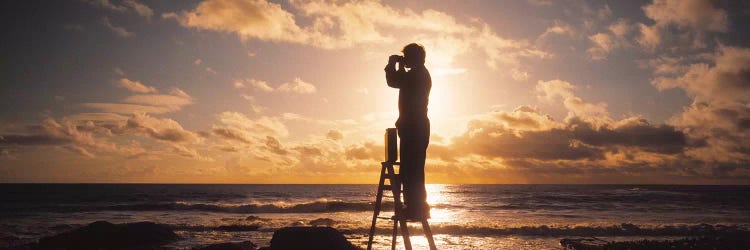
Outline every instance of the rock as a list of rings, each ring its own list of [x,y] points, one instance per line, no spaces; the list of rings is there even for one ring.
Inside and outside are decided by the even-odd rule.
[[[288,225],[292,226],[290,227],[301,227],[306,225],[307,224],[303,221],[299,220],[294,222]]]
[[[286,227],[275,231],[271,240],[271,246],[265,249],[274,250],[306,250],[319,249],[342,250],[358,249],[347,240],[342,233],[331,227]]]
[[[193,249],[198,250],[253,250],[258,249],[256,245],[250,241],[246,241],[242,242],[234,242],[224,243],[212,244],[207,246],[196,248]]]
[[[122,224],[114,224],[104,221],[97,221],[86,226],[73,230],[40,239],[39,242],[30,246],[33,249],[110,249],[137,248],[156,247],[170,242],[178,238],[171,228],[165,225],[158,224],[151,222],[142,222]]]
[[[645,239],[641,240],[623,241],[609,241],[585,239],[564,239],[559,242],[565,249],[580,250],[658,250],[669,249],[692,250],[714,250],[718,249],[725,250],[746,250],[750,244],[750,232],[732,232],[719,235],[705,236],[697,236],[680,239],[670,240],[649,240]]]
[[[9,235],[3,235],[0,231],[0,249],[11,249],[15,246],[21,245],[24,243],[18,243],[21,242],[21,239],[15,236]]]
[[[333,226],[335,223],[336,222],[332,219],[328,218],[319,218],[309,222],[310,225],[315,226]]]
[[[58,224],[60,225],[56,225],[49,228],[56,231],[61,231],[73,229],[73,226],[66,224]]]

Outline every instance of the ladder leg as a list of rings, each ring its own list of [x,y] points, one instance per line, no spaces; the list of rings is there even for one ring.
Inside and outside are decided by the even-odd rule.
[[[405,247],[406,250],[412,250],[411,242],[406,220],[404,219],[400,219],[399,221],[401,228],[402,235]]]
[[[407,225],[407,222],[402,213],[401,197],[401,193],[402,187],[400,179],[400,175],[396,175],[393,165],[389,164],[387,167],[389,172],[392,173],[391,183],[394,199],[394,210],[395,218],[400,225],[403,239],[406,250],[412,250],[410,238]]]
[[[367,250],[371,250],[375,232],[376,230],[376,226],[377,218],[379,214],[381,208],[382,200],[383,188],[385,177],[385,172],[386,170],[384,166],[381,169],[381,173],[379,183],[377,190],[376,200],[373,214],[372,222],[369,235]]]
[[[434,241],[432,232],[429,224],[426,218],[423,221],[422,219],[422,224],[423,230],[428,241],[429,246],[431,250],[437,250],[437,248]]]
[[[393,221],[392,239],[392,243],[391,250],[395,250],[397,241],[398,223],[398,221],[396,220]]]

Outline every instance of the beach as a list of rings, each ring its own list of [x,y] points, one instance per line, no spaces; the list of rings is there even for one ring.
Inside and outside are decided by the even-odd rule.
[[[259,246],[268,246],[274,232],[284,227],[297,226],[331,227],[341,232],[354,246],[365,247],[371,220],[376,185],[238,185],[116,184],[1,184],[0,229],[3,247],[10,248],[81,227],[96,221],[116,223],[152,222],[165,225],[174,230],[179,238],[163,246],[175,249],[188,249],[213,243],[251,241]],[[428,198],[433,210],[430,222],[439,249],[561,249],[560,239],[594,237],[607,241],[672,240],[733,232],[747,232],[750,224],[750,204],[745,197],[749,197],[750,187],[741,186],[599,185],[428,185]],[[381,220],[375,239],[376,249],[390,248],[390,223]],[[411,225],[412,241],[416,249],[426,249],[426,241],[417,225]]]

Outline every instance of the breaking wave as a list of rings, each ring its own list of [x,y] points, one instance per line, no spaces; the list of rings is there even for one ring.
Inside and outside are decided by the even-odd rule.
[[[506,227],[491,227],[445,224],[432,224],[431,228],[434,234],[462,235],[473,236],[519,236],[552,237],[584,236],[589,237],[638,236],[701,236],[745,234],[750,234],[750,229],[745,225],[698,224],[686,225],[644,226],[627,223],[617,225],[603,226],[548,226],[544,225],[536,226]],[[196,231],[273,231],[279,227],[276,227],[260,223],[256,224],[232,224],[216,226],[188,225],[171,225],[175,230]],[[343,233],[360,235],[368,233],[370,228],[361,224],[348,228],[344,222],[343,225],[332,225]],[[387,234],[391,233],[392,228],[380,225],[377,229],[378,234]],[[418,235],[422,233],[421,226],[416,226],[411,232]],[[297,226],[310,226],[312,222],[308,221]]]
[[[326,200],[300,203],[287,204],[283,203],[275,204],[248,204],[230,205],[218,204],[170,202],[162,203],[145,203],[125,204],[94,206],[59,206],[50,209],[60,212],[101,211],[195,211],[210,212],[233,213],[315,213],[338,212],[348,212],[373,211],[373,203],[367,202],[324,201]],[[383,201],[383,208],[393,208],[392,202]]]
[[[619,225],[603,226],[545,226],[547,225],[535,226],[507,227],[507,228],[442,224],[435,224],[431,225],[432,233],[437,234],[464,235],[479,236],[506,236],[510,235],[544,237],[579,236],[597,237],[604,236],[700,236],[715,235],[738,234],[746,234],[750,233],[750,229],[745,225],[716,225],[706,224],[678,225],[674,226],[670,225],[651,227],[653,226],[642,226],[628,223],[624,223]],[[343,231],[350,233],[367,234],[369,227],[367,228],[359,228]],[[381,227],[377,228],[380,233],[389,233],[390,228]],[[417,234],[421,233],[421,227],[416,227],[412,232]]]

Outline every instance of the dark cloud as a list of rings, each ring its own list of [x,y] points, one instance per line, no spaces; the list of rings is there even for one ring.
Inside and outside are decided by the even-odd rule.
[[[271,152],[280,155],[285,155],[289,153],[286,149],[284,149],[280,142],[277,138],[271,136],[267,136],[265,142],[265,148],[269,150]]]
[[[329,130],[326,134],[326,138],[330,139],[331,140],[337,141],[343,139],[343,136],[341,132],[334,130]]]
[[[750,152],[746,149],[750,147],[750,135],[746,132],[750,124],[750,107],[746,104],[750,103],[750,49],[746,48],[725,46],[720,46],[704,62],[690,62],[680,66],[686,70],[677,75],[661,75],[655,71],[656,78],[651,82],[660,89],[678,88],[684,90],[694,100],[692,104],[670,120],[670,124],[686,132],[688,138],[704,140],[704,146],[691,149],[688,155],[701,161],[703,165],[716,166],[723,164],[736,163],[750,164]]]
[[[237,129],[228,127],[216,127],[212,129],[212,132],[217,135],[224,139],[233,140],[245,143],[251,143],[251,139],[246,136],[243,132]]]
[[[324,151],[320,148],[313,146],[297,146],[299,147],[294,147],[294,150],[298,151],[301,155],[303,157],[309,157],[322,156]]]
[[[490,157],[499,157],[505,159],[570,160],[597,159],[603,159],[605,150],[600,147],[583,143],[572,130],[578,126],[568,126],[554,122],[548,115],[541,114],[538,110],[527,106],[522,106],[511,112],[493,112],[470,121],[466,132],[454,139],[453,145],[448,146],[459,150],[463,154],[475,154]],[[438,147],[433,151],[439,155],[450,151]],[[588,127],[593,128],[591,124],[575,119],[568,119],[568,121],[576,121]]]
[[[456,138],[454,146],[459,148],[467,153],[491,157],[512,158],[528,158],[548,160],[603,159],[603,150],[595,147],[578,142],[573,137],[571,131],[563,129],[555,129],[540,131],[520,131],[509,129],[502,127],[472,127],[470,124],[470,129],[463,135]]]
[[[71,140],[66,138],[61,138],[48,135],[2,135],[0,138],[0,145],[20,145],[24,146],[39,145],[60,145],[67,144],[71,142]]]
[[[126,127],[133,130],[142,132],[152,138],[159,140],[178,143],[195,142],[199,140],[197,135],[195,133],[185,130],[176,122],[170,119],[165,119],[155,118],[145,115],[135,115],[126,122]]]
[[[384,149],[382,145],[377,145],[371,142],[367,142],[360,145],[351,145],[345,149],[344,153],[347,159],[368,160],[374,160],[378,161],[384,159]]]
[[[596,146],[615,146],[636,147],[651,152],[672,154],[677,153],[681,153],[687,145],[687,139],[685,134],[668,125],[652,125],[643,119],[632,119],[625,124],[615,128],[606,127],[595,129],[591,124],[575,119],[570,124],[572,139],[578,140],[589,145]]]

